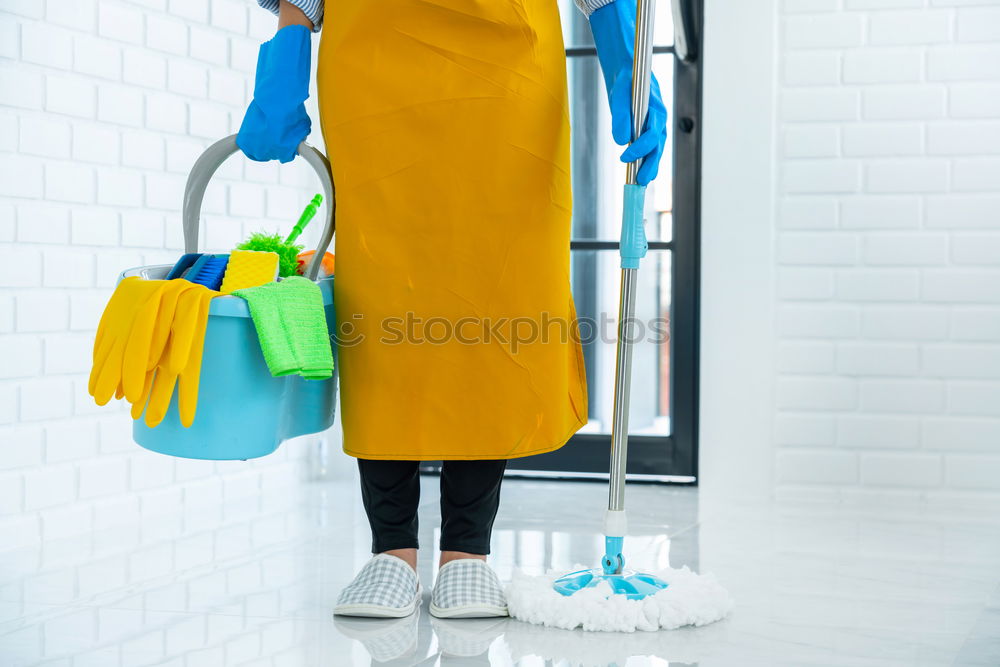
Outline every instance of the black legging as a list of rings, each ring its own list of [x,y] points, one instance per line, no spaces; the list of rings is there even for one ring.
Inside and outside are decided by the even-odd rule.
[[[489,554],[492,527],[498,508],[501,483],[507,460],[453,460],[443,462],[441,473],[441,536],[439,548],[443,551],[458,551],[476,554]],[[378,553],[392,549],[418,548],[419,461],[376,460],[358,459],[363,502],[372,530],[372,553]]]

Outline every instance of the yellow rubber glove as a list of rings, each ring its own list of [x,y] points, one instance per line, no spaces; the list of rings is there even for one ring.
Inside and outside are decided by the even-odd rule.
[[[211,299],[220,293],[195,284],[191,289],[184,290],[178,297],[168,340],[151,380],[151,386],[143,393],[148,395],[148,402],[145,406],[145,423],[152,428],[162,422],[168,409],[174,388],[178,383],[179,376],[183,375],[178,397],[182,424],[187,427],[193,422],[197,398],[203,344]]]
[[[175,385],[179,385],[178,398],[182,424],[187,427],[192,424],[196,410],[203,346],[211,299],[220,293],[185,280],[159,281],[131,277],[119,282],[102,316],[95,339],[92,369],[87,388],[100,406],[106,404],[112,396],[127,399],[132,405],[132,419],[140,419],[145,409],[147,425],[156,426],[165,417]]]
[[[98,405],[104,405],[114,396],[124,392],[123,371],[125,352],[135,322],[146,303],[152,299],[157,299],[168,281],[151,281],[133,277],[121,281],[112,296],[102,316],[95,339],[92,369],[88,383],[88,389]]]
[[[96,390],[98,381],[117,338],[127,334],[131,327],[131,319],[134,315],[131,310],[139,298],[140,279],[136,277],[123,280],[117,286],[102,314],[96,333],[92,356],[92,368],[88,383],[88,392],[96,398]],[[98,404],[103,405],[109,398],[102,403],[99,399]],[[116,383],[115,392],[120,387]]]
[[[195,332],[190,351],[188,363],[178,377],[178,397],[179,413],[182,425],[187,428],[192,425],[196,412],[205,335],[206,335],[211,299],[216,294],[211,294],[202,300],[198,322],[195,326]]]
[[[170,325],[174,317],[178,296],[196,285],[185,280],[163,281],[162,289],[143,304],[136,316],[124,351],[122,367],[122,386],[125,399],[134,404],[142,398],[147,372],[156,366],[166,340]]]
[[[146,370],[153,371],[164,353],[180,296],[186,291],[195,288],[196,284],[180,279],[169,281],[176,286],[163,294],[157,323],[150,346],[149,355]]]
[[[162,366],[158,366],[152,381],[148,401],[145,407],[145,422],[148,427],[153,428],[160,424],[166,415],[177,377]]]
[[[136,400],[132,402],[131,415],[135,421],[141,418],[148,401],[157,367],[166,351],[170,333],[179,297],[187,290],[194,288],[195,284],[182,279],[170,281],[177,285],[162,297],[160,311],[150,345],[149,353],[141,396]]]
[[[130,413],[133,420],[138,420],[142,415],[148,401],[153,379],[155,375],[155,368],[146,373],[142,394],[139,400],[132,403]]]
[[[111,325],[111,321],[116,319],[117,314],[122,308],[125,300],[124,293],[130,289],[136,288],[135,283],[141,279],[137,277],[131,277],[123,280],[118,284],[103,312],[96,332],[93,353],[94,360],[96,361],[98,356],[98,352],[103,346],[103,342],[109,335],[108,331]]]
[[[174,371],[170,362],[171,358],[182,358],[186,361],[191,340],[186,331],[193,329],[193,322],[197,318],[199,305],[198,290],[191,289],[179,294],[175,308],[174,316],[170,322],[170,332],[162,353],[156,364],[147,394],[148,398],[145,408],[145,424],[152,428],[160,424],[166,415],[179,371]]]
[[[133,403],[131,412],[132,418],[137,420],[141,417],[147,403],[156,369],[165,351],[179,298],[184,291],[192,288],[196,285],[185,280],[179,279],[171,282],[178,284],[176,288],[170,290],[169,294],[165,294],[162,299],[160,313],[151,343],[142,392],[140,399]]]
[[[196,286],[200,289],[189,290],[180,296],[171,329],[169,343],[162,356],[161,365],[165,365],[174,376],[178,375],[186,366],[190,353],[200,310],[200,305],[205,293],[218,294],[202,286]]]

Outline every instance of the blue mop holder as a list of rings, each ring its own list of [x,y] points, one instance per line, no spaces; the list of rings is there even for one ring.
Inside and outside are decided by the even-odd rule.
[[[602,567],[604,574],[609,575],[620,573],[624,565],[623,547],[624,543],[624,536],[605,536],[605,554],[602,560]]]
[[[222,295],[211,299],[205,337],[196,412],[192,426],[184,427],[180,421],[177,392],[173,395],[165,418],[154,428],[147,427],[142,417],[133,423],[133,440],[146,449],[175,457],[210,460],[246,460],[271,454],[286,439],[324,431],[333,425],[337,398],[336,362],[333,377],[325,380],[307,380],[297,375],[273,377],[267,367],[246,301],[236,296]],[[315,170],[325,191],[327,210],[326,224],[312,261],[304,273],[318,284],[322,295],[325,317],[335,361],[337,356],[334,341],[336,325],[333,297],[334,276],[316,279],[322,259],[331,242],[334,230],[334,190],[328,161],[316,149],[303,142],[298,152]],[[184,195],[183,220],[186,253],[197,253],[201,202],[208,182],[220,165],[238,150],[234,134],[210,146],[192,168]],[[119,280],[133,276],[153,280],[166,280],[172,265],[137,267],[121,273]]]
[[[640,260],[647,254],[648,245],[644,229],[643,218],[646,186],[635,184],[625,184],[623,196],[623,214],[620,243],[621,269],[639,269]]]

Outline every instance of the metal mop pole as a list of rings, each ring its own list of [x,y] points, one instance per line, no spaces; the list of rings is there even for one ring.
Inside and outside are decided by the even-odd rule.
[[[624,567],[622,545],[627,526],[624,504],[629,414],[632,348],[628,330],[634,316],[635,304],[635,286],[639,261],[646,253],[646,242],[643,225],[644,186],[638,185],[636,179],[641,160],[627,164],[621,244],[621,271],[612,431],[611,442],[608,509],[605,518],[606,551],[603,563],[605,574],[620,574]],[[636,28],[631,99],[633,141],[640,136],[647,116],[650,88],[654,15],[654,0],[637,0]]]

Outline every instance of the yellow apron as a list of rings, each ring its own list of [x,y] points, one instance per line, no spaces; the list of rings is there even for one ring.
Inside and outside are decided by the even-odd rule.
[[[569,124],[564,49],[556,0],[339,0],[329,3],[317,66],[321,127],[333,170],[337,199],[335,303],[341,339],[338,357],[345,453],[361,458],[414,460],[515,458],[559,449],[586,421],[588,412],[584,367],[569,279],[571,197]]]

